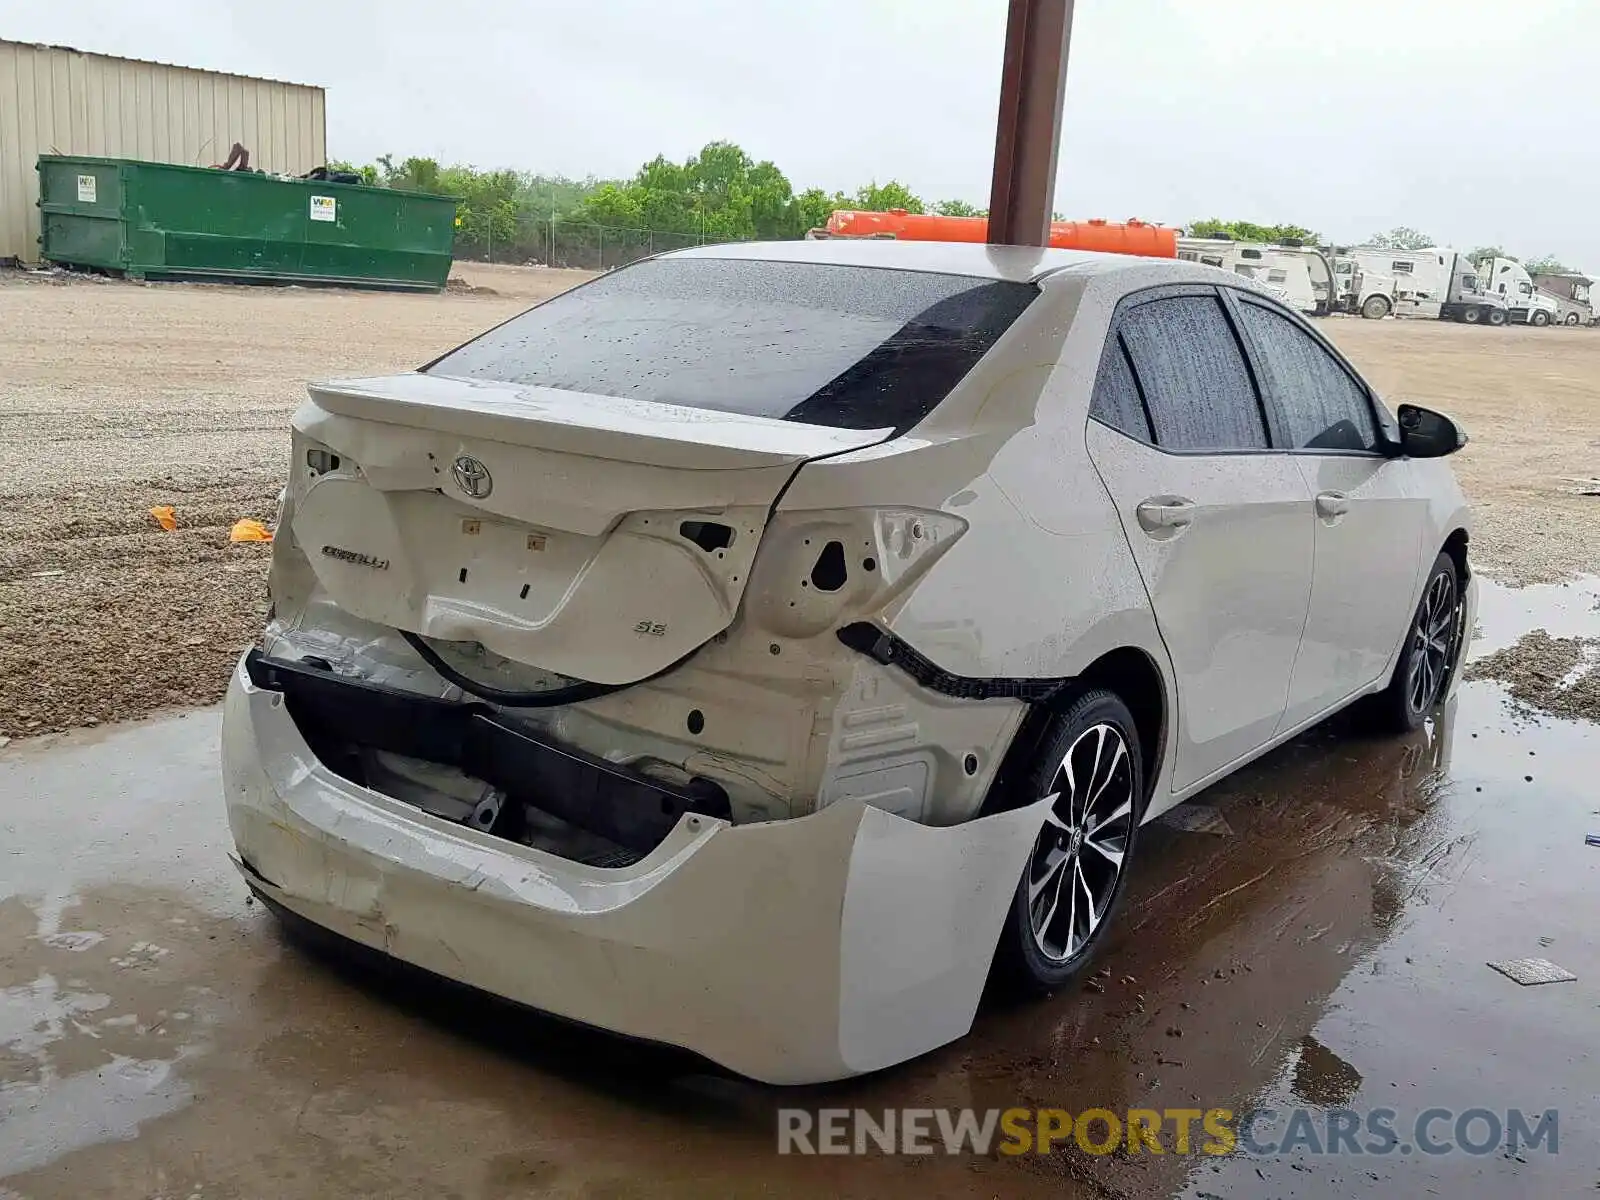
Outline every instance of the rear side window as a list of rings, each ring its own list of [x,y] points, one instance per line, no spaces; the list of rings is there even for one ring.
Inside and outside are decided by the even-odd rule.
[[[1377,428],[1368,395],[1328,351],[1296,323],[1279,313],[1243,300],[1238,306],[1242,322],[1255,345],[1263,385],[1283,412],[1289,445],[1295,448],[1362,451],[1377,448]]]
[[[647,260],[550,299],[425,368],[430,374],[511,382],[851,429],[909,428],[945,398],[1039,293],[1033,284],[966,276],[826,264],[734,259],[671,259]]]
[[[1119,329],[1144,395],[1157,446],[1188,451],[1262,449],[1269,445],[1258,397],[1239,344],[1217,298],[1211,296],[1180,296],[1146,302],[1126,311]]]
[[[1104,354],[1091,404],[1091,415],[1107,425],[1138,440],[1149,443],[1153,439],[1150,426],[1132,369],[1119,336],[1113,334]]]

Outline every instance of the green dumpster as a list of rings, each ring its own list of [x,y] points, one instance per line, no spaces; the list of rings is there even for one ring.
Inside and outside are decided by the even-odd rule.
[[[197,278],[333,284],[437,291],[445,285],[452,261],[455,201],[449,197],[383,188],[279,178],[251,173],[122,159],[44,155],[39,160],[42,258],[59,263],[121,272],[133,278]]]

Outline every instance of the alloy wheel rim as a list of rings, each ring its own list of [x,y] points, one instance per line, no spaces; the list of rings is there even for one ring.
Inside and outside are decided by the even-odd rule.
[[[1422,603],[1412,632],[1413,650],[1408,670],[1407,698],[1412,711],[1419,714],[1426,712],[1437,702],[1449,669],[1452,646],[1455,641],[1456,608],[1453,582],[1447,574],[1439,574],[1431,581]]]
[[[1031,931],[1037,948],[1050,962],[1063,963],[1082,953],[1105,921],[1122,874],[1133,829],[1134,779],[1130,748],[1119,728],[1102,722],[1087,729],[1074,740],[1059,763],[1045,798],[1052,802],[1029,861],[1025,884]]]

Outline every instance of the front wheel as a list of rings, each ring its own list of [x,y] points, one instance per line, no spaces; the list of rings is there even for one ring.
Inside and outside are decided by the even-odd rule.
[[[1386,297],[1379,295],[1375,295],[1368,298],[1361,306],[1361,314],[1363,318],[1376,320],[1387,316],[1391,307],[1390,301]]]
[[[1378,699],[1385,724],[1397,732],[1408,732],[1419,728],[1445,695],[1465,641],[1461,587],[1455,562],[1448,554],[1440,553],[1433,564],[1390,683]]]
[[[1532,314],[1530,322],[1534,327],[1542,327],[1547,326],[1550,322],[1550,318],[1548,314],[1542,311],[1537,311]]]
[[[1027,802],[1049,797],[1051,806],[1026,863],[1003,926],[994,964],[996,981],[1009,990],[1039,994],[1058,989],[1082,973],[1103,944],[1123,895],[1145,805],[1145,783],[1136,727],[1128,707],[1114,692],[1095,688],[1081,695],[1057,720],[1042,745],[1025,783]]]
[[[1476,307],[1467,307],[1461,311],[1461,320],[1469,324],[1477,324],[1482,318],[1482,310]]]
[[[1578,313],[1569,313],[1566,317],[1564,323],[1570,327],[1580,325],[1580,318]]]
[[[1506,311],[1502,309],[1495,308],[1488,311],[1488,323],[1492,326],[1503,326],[1507,323],[1508,315]],[[1469,313],[1478,311],[1468,309]]]

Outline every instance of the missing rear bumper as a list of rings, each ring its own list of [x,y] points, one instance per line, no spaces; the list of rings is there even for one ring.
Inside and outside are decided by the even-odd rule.
[[[241,662],[224,706],[222,781],[237,858],[249,862],[251,889],[313,925],[435,974],[568,1019],[697,1052],[731,1070],[771,1083],[814,1083],[880,1069],[962,1036],[971,1025],[1003,917],[1049,802],[941,828],[922,825],[855,801],[841,801],[807,817],[739,825],[687,815],[654,851],[619,869],[601,869],[443,819],[336,774],[312,751],[290,713],[285,692],[260,688]]]
[[[245,658],[244,669],[254,687],[282,695],[291,718],[318,758],[335,772],[355,783],[369,784],[359,751],[378,750],[452,767],[503,791],[518,806],[529,805],[638,854],[648,852],[661,842],[686,812],[727,819],[730,809],[725,792],[711,781],[696,780],[681,788],[555,742],[486,705],[444,700],[339,676],[319,666],[273,658],[253,649]]]

